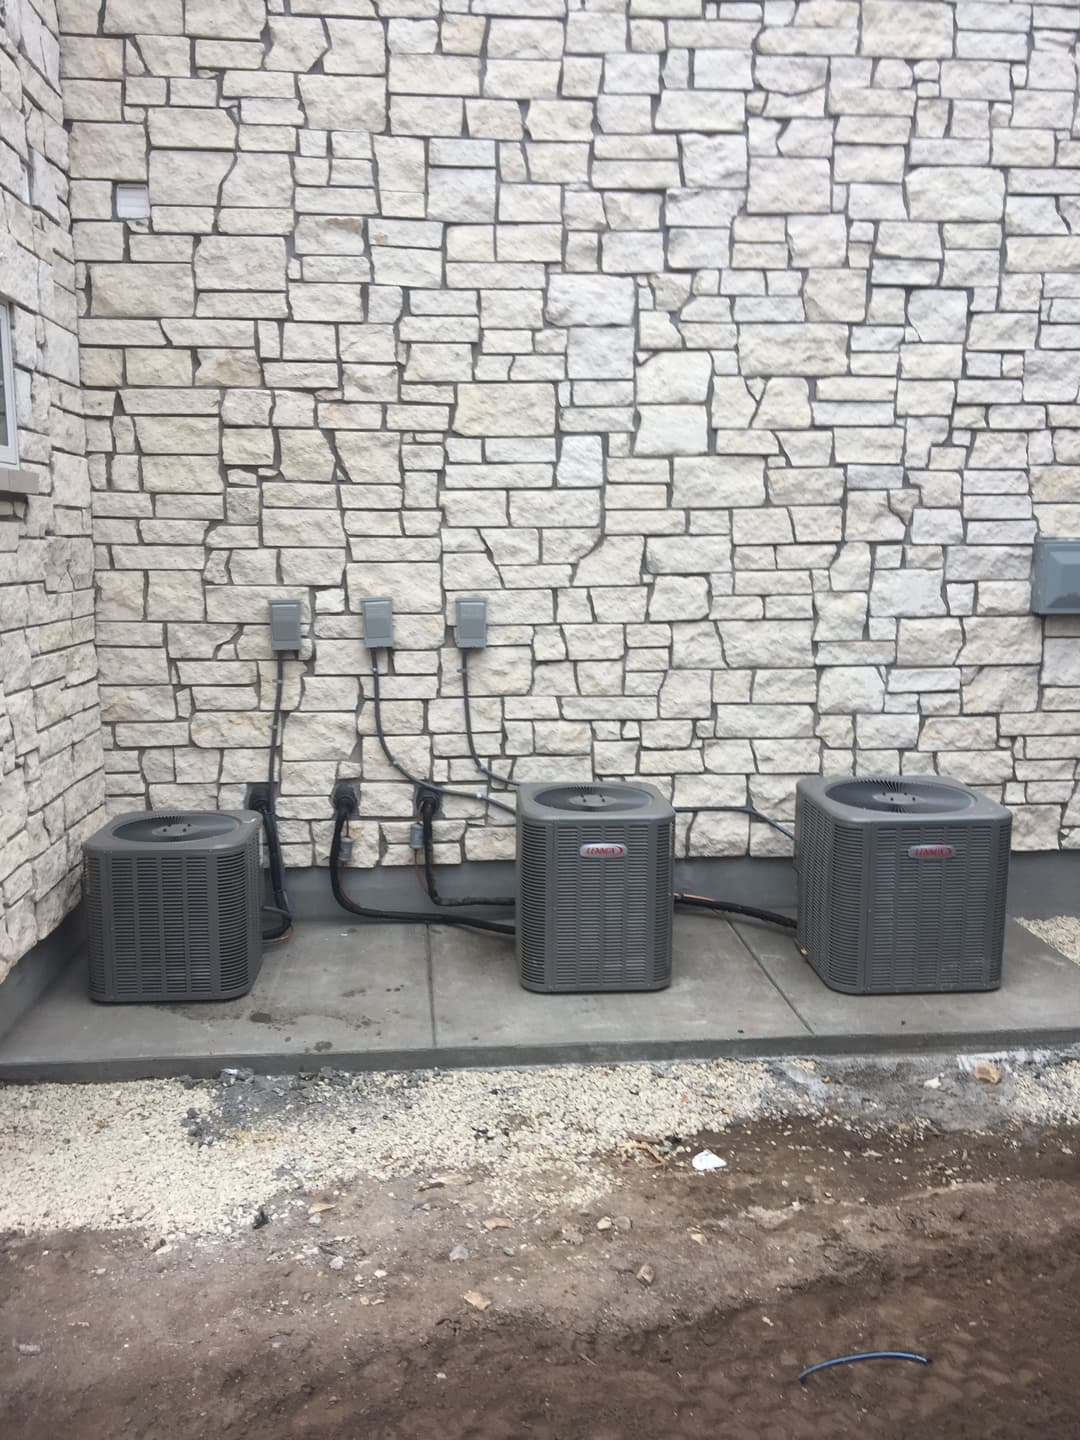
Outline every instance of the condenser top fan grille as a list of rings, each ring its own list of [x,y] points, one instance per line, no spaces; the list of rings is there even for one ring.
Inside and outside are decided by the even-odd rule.
[[[534,798],[536,803],[549,809],[579,814],[608,814],[636,810],[653,804],[653,797],[644,790],[623,784],[609,785],[599,783],[559,786],[540,791]]]
[[[828,787],[827,796],[832,802],[863,811],[920,816],[950,814],[971,809],[975,797],[960,787],[932,780],[865,777],[842,781]]]
[[[229,814],[188,812],[184,813],[149,813],[116,826],[112,832],[114,838],[135,844],[156,846],[188,842],[205,842],[237,831],[239,821]]]

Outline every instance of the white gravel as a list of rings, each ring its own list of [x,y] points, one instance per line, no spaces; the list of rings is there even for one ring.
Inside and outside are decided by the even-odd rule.
[[[1019,923],[1043,940],[1073,962],[1080,964],[1080,918],[1070,915],[1063,915],[1046,919],[1031,919],[1017,917]]]
[[[154,1081],[109,1085],[0,1086],[0,1232],[44,1233],[66,1229],[136,1230],[157,1239],[215,1237],[250,1228],[255,1211],[341,1184],[463,1172],[485,1181],[486,1202],[511,1210],[555,1196],[564,1208],[585,1208],[611,1189],[612,1175],[603,1158],[629,1151],[642,1157],[639,1140],[663,1147],[670,1135],[688,1138],[742,1121],[809,1114],[875,1128],[926,1115],[954,1130],[1012,1123],[1036,1127],[1080,1123],[1080,1060],[1040,1055],[989,1057],[1001,1068],[1002,1083],[991,1087],[973,1079],[969,1057],[859,1061],[701,1062],[665,1065],[574,1066],[496,1071],[410,1072],[239,1079],[235,1083]]]
[[[659,1140],[669,1134],[689,1135],[761,1113],[771,1080],[767,1066],[751,1062],[718,1061],[667,1066],[631,1065],[412,1074],[386,1073],[298,1083],[289,1079],[187,1088],[179,1081],[0,1087],[0,1143],[5,1179],[0,1184],[0,1231],[42,1232],[72,1228],[113,1229],[136,1227],[160,1236],[221,1234],[249,1225],[256,1208],[283,1190],[406,1175],[425,1177],[450,1169],[485,1171],[492,1196],[510,1202],[536,1188],[538,1177],[560,1176],[560,1193],[567,1203],[584,1204],[609,1188],[609,1178],[593,1162],[638,1137]]]

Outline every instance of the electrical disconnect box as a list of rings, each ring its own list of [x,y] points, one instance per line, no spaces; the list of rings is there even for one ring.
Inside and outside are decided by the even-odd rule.
[[[270,631],[271,649],[275,652],[299,652],[302,644],[301,616],[301,603],[296,600],[272,600],[270,604]]]
[[[455,628],[456,642],[459,649],[483,648],[486,644],[487,608],[486,598],[457,598],[455,617]]]
[[[364,598],[362,602],[364,641],[369,650],[393,648],[393,603],[391,598]]]
[[[1032,589],[1032,608],[1034,613],[1042,615],[1080,613],[1080,539],[1047,539],[1035,541]]]

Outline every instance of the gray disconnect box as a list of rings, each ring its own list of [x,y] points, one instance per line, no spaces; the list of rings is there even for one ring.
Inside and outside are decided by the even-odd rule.
[[[296,600],[272,600],[270,604],[270,638],[272,651],[277,652],[300,651],[302,642],[301,627],[301,603]]]
[[[1080,614],[1080,539],[1048,539],[1035,541],[1032,589],[1032,608],[1034,613],[1042,615],[1067,614]]]
[[[456,644],[460,649],[483,648],[486,644],[487,600],[483,598],[470,598],[457,598],[456,604],[455,623]]]
[[[391,598],[364,598],[362,604],[364,641],[368,649],[373,651],[393,647],[393,606]]]

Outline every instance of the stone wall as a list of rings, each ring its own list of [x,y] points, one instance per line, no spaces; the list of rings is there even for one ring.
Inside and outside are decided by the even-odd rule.
[[[325,859],[333,778],[364,776],[357,864],[406,862],[410,796],[375,747],[359,613],[364,595],[393,596],[398,642],[383,694],[393,746],[414,769],[475,784],[463,737],[458,660],[445,629],[456,595],[490,597],[490,647],[474,661],[480,746],[518,777],[642,775],[685,802],[744,803],[791,818],[794,781],[807,771],[943,771],[1015,805],[1021,848],[1080,844],[1080,624],[1031,616],[1029,578],[1034,535],[1080,535],[1080,140],[1076,129],[1078,5],[928,0],[606,0],[583,7],[543,0],[61,0],[99,583],[98,634],[112,806],[236,804],[265,769],[272,693],[265,606],[273,595],[303,598],[317,652],[289,666],[282,809],[290,864]],[[463,821],[480,807],[462,800],[441,823],[442,858],[509,855],[509,832]],[[689,844],[697,853],[767,852],[783,842],[735,817],[701,816]],[[149,183],[149,220],[113,220],[114,181]]]
[[[67,172],[68,147],[61,104],[56,14],[50,0],[5,0],[0,35],[0,301],[11,305],[21,476],[0,472],[0,980],[15,961],[54,928],[77,899],[81,840],[103,819],[102,750],[93,640],[93,556],[90,535],[90,495],[81,404]],[[27,475],[40,493],[16,499],[7,486]]]

